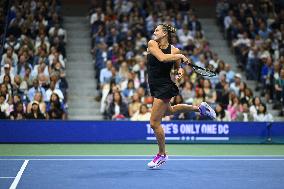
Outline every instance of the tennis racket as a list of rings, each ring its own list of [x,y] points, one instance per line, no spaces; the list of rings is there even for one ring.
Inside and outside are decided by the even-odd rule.
[[[185,65],[191,66],[196,73],[202,76],[213,77],[217,75],[217,73],[215,71],[207,69],[208,68],[204,68],[196,65],[192,63],[188,64]]]

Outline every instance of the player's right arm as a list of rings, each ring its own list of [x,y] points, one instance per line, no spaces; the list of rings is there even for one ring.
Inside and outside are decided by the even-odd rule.
[[[186,63],[189,61],[183,54],[164,54],[160,48],[159,47],[157,42],[153,40],[150,40],[148,43],[148,51],[160,61],[163,62],[176,61],[181,60]]]

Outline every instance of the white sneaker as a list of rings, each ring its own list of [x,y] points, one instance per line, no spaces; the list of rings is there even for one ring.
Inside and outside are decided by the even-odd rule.
[[[149,168],[155,169],[158,168],[168,160],[168,156],[166,155],[161,155],[157,154],[152,161],[147,164]]]
[[[216,118],[216,113],[206,102],[202,102],[199,107],[200,112],[201,116],[205,116],[211,118],[209,119],[215,120]]]

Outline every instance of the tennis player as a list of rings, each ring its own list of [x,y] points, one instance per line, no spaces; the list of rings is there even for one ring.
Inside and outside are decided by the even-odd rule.
[[[162,117],[166,115],[171,115],[177,112],[187,112],[191,111],[198,112],[203,116],[209,117],[211,119],[215,119],[216,115],[215,111],[205,102],[203,102],[198,106],[189,105],[185,104],[179,104],[172,106],[170,105],[170,101],[172,97],[176,96],[179,92],[178,88],[175,83],[171,80],[170,73],[173,66],[179,66],[177,79],[182,79],[184,72],[183,68],[179,67],[181,63],[191,64],[190,60],[180,53],[180,50],[171,45],[171,34],[176,32],[175,28],[169,25],[165,24],[159,24],[155,29],[153,36],[154,39],[148,42],[147,66],[148,74],[148,81],[151,94],[154,98],[150,120],[150,124],[155,134],[159,148],[159,151],[152,161],[148,163],[148,168],[157,168],[161,165],[165,163],[168,158],[165,149],[165,136],[164,131],[161,125]]]

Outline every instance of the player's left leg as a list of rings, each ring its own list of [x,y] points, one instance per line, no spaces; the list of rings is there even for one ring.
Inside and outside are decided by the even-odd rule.
[[[202,102],[199,106],[184,104],[179,104],[172,106],[170,106],[170,103],[167,110],[165,114],[166,115],[172,115],[176,113],[185,112],[189,112],[191,111],[198,112],[203,116],[209,117],[211,119],[216,119],[216,114],[214,110],[205,102]]]

